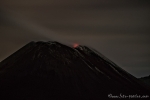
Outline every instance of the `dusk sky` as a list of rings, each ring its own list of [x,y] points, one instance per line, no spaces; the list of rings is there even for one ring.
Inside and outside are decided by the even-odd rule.
[[[88,46],[93,48],[100,52],[119,66],[136,77],[141,77],[150,75],[150,0],[1,0],[0,3],[0,62],[23,46],[31,41],[58,41],[65,44],[70,46],[74,43],[79,43],[79,44]]]

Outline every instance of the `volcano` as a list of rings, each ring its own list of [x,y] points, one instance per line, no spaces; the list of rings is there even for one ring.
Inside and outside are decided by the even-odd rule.
[[[95,49],[84,46],[79,45],[74,48],[65,45],[58,42],[45,42],[39,41],[41,42],[31,42],[26,45],[16,52],[4,60],[0,64],[0,100],[4,100],[4,99],[8,100],[12,99],[27,100],[103,100],[110,99],[109,95],[114,95],[119,97],[117,98],[125,98],[130,99],[126,96],[133,95],[149,95],[150,91],[149,87],[145,86],[142,82],[118,66],[98,52]]]

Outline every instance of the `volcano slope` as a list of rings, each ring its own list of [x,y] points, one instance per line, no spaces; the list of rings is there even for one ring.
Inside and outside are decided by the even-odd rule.
[[[103,100],[110,99],[109,94],[118,96],[122,98],[126,98],[120,95],[120,94],[128,96],[129,95],[149,95],[150,93],[148,87],[143,84],[136,78],[119,67],[92,48],[89,48],[85,46],[79,46],[76,48],[72,48],[57,42],[31,42],[4,60],[0,64],[0,100],[5,100],[3,99],[9,100],[13,99],[26,100]],[[128,97],[125,99],[129,99]]]

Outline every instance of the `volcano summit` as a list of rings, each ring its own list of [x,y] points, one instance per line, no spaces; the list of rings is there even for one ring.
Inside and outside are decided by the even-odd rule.
[[[91,48],[84,46],[77,46],[76,48],[72,48],[57,42],[31,42],[4,60],[0,64],[0,100],[6,99],[8,100],[12,99],[27,100],[101,100],[111,99],[107,96],[110,94],[119,96],[121,94],[128,96],[129,95],[149,95],[150,91],[148,87],[139,80],[127,72],[122,69],[112,62],[95,50]]]

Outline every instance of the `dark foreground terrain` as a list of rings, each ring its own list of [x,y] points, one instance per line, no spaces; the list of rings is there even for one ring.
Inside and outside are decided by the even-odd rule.
[[[110,99],[107,95],[127,95],[125,96],[132,95],[139,95],[141,96],[150,94],[149,88],[136,78],[119,67],[115,64],[93,49],[85,46],[79,46],[76,48],[72,48],[57,42],[31,42],[4,60],[0,64],[0,100],[5,100],[3,99],[10,100],[14,99],[25,100],[105,100]],[[122,96],[121,98],[126,98]]]
[[[149,76],[138,78],[146,84],[150,86],[150,74]]]

